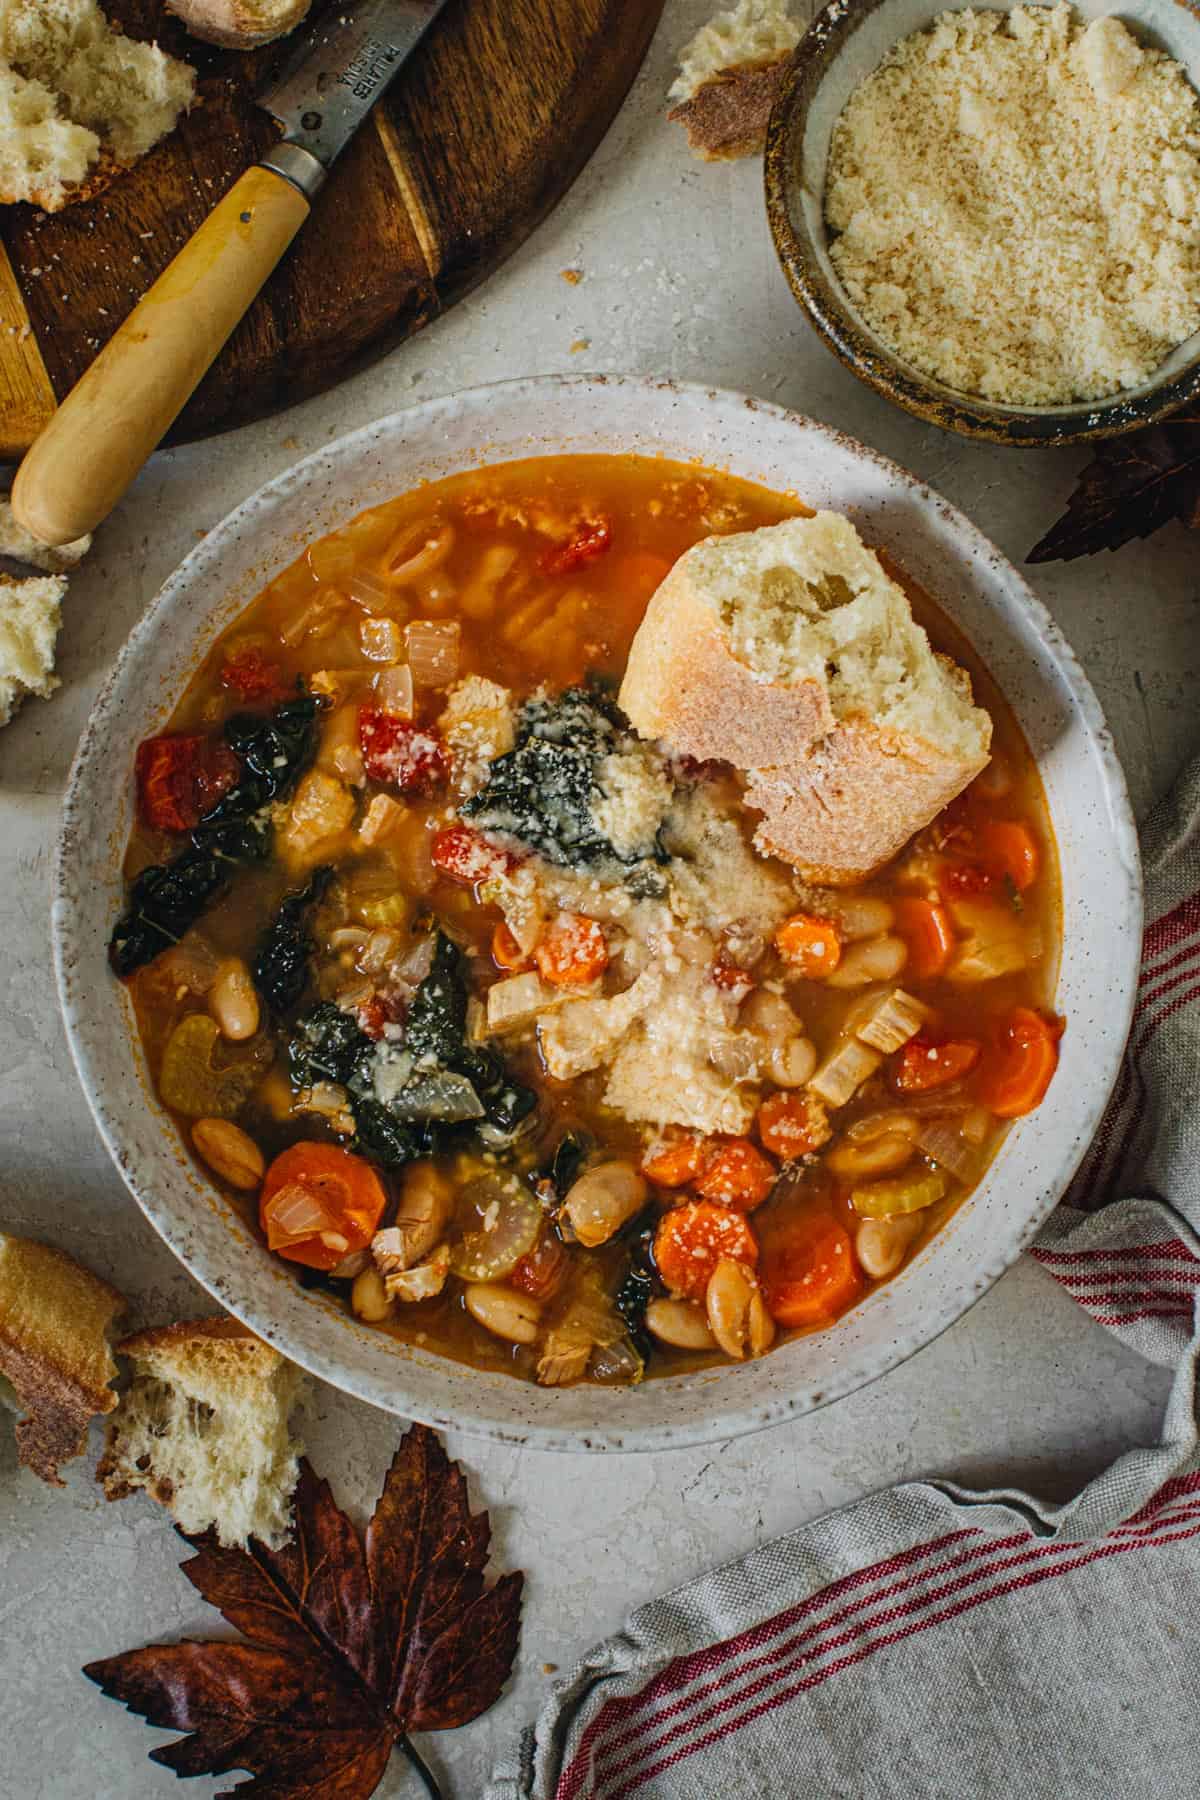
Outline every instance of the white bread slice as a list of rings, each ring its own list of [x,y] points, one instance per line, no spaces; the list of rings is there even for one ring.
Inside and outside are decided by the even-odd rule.
[[[904,594],[845,517],[824,512],[747,533],[705,540],[682,556],[652,598],[632,645],[619,702],[639,733],[695,758],[727,760],[745,774],[747,803],[763,815],[754,840],[759,849],[790,862],[809,881],[840,886],[859,881],[886,862],[987,764],[992,722],[972,701],[969,677],[953,663],[934,653]]]
[[[61,575],[16,579],[0,574],[0,727],[8,723],[22,700],[29,695],[47,698],[60,684],[53,672],[56,643],[61,623],[61,606],[68,582]]]
[[[208,42],[233,49],[248,49],[268,43],[287,34],[300,24],[310,10],[311,0],[166,0],[168,10],[174,13],[194,36]]]
[[[24,1414],[15,1426],[19,1461],[51,1485],[63,1486],[58,1465],[82,1453],[91,1418],[113,1410],[118,1399],[110,1384],[118,1373],[108,1340],[115,1321],[127,1309],[123,1295],[61,1251],[42,1243],[0,1232],[0,1369]]]
[[[121,169],[129,167],[164,137],[195,98],[195,74],[190,66],[113,28],[95,0],[0,0],[0,202],[25,200],[51,211],[98,192]]]
[[[106,1451],[96,1473],[111,1501],[141,1488],[169,1509],[183,1532],[193,1536],[213,1526],[224,1547],[244,1547],[252,1536],[275,1548],[288,1536],[291,1495],[297,1480],[300,1445],[288,1435],[288,1418],[303,1382],[301,1371],[231,1318],[209,1318],[142,1332],[123,1341],[117,1348],[133,1362],[133,1379],[108,1426]]]

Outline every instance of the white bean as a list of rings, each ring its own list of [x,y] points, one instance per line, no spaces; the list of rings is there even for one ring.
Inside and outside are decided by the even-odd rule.
[[[907,959],[907,947],[903,939],[891,934],[854,942],[844,954],[837,968],[825,978],[826,985],[832,988],[847,989],[893,979],[899,975]]]
[[[771,1081],[778,1087],[792,1089],[805,1086],[815,1071],[817,1063],[817,1052],[811,1041],[803,1036],[798,1036],[781,1045],[776,1045],[770,1052],[767,1068]]]
[[[865,1273],[872,1279],[881,1280],[892,1274],[900,1267],[908,1248],[920,1231],[922,1220],[920,1212],[875,1220],[866,1220],[860,1225],[856,1234],[855,1247],[857,1258]]]
[[[391,1310],[391,1304],[381,1276],[375,1268],[369,1267],[360,1272],[354,1281],[351,1293],[351,1306],[356,1316],[368,1323],[378,1323],[387,1317]]]
[[[855,1179],[893,1173],[904,1167],[914,1155],[914,1144],[908,1137],[898,1132],[889,1132],[865,1142],[844,1141],[826,1154],[826,1166],[832,1174],[844,1179]]]
[[[208,997],[209,1008],[222,1033],[230,1042],[241,1042],[253,1037],[259,1029],[260,1005],[249,970],[241,958],[229,958],[221,963]]]
[[[800,1034],[802,1027],[798,1017],[783,997],[765,988],[754,991],[744,1003],[738,1022],[755,1033],[764,1044],[771,1047],[782,1046]]]
[[[743,1360],[748,1353],[753,1357],[760,1355],[770,1346],[775,1334],[774,1323],[766,1307],[753,1272],[747,1267],[729,1258],[722,1258],[713,1270],[706,1291],[706,1309],[709,1326],[719,1347],[734,1360]]]
[[[893,906],[886,900],[876,896],[861,895],[839,898],[831,909],[845,941],[854,942],[883,935],[891,930],[895,916]]]
[[[644,1204],[648,1190],[645,1180],[630,1162],[615,1159],[600,1163],[589,1169],[573,1184],[566,1197],[564,1209],[575,1237],[584,1247],[592,1248],[610,1239]]]
[[[204,1118],[196,1121],[192,1128],[192,1140],[197,1151],[213,1171],[231,1186],[242,1191],[252,1191],[261,1184],[265,1171],[264,1157],[257,1145],[247,1134],[228,1119]]]
[[[656,1298],[648,1304],[645,1314],[645,1326],[659,1341],[672,1347],[687,1350],[702,1350],[716,1348],[716,1342],[710,1329],[704,1311],[694,1302],[676,1299]]]
[[[489,1332],[507,1341],[523,1345],[532,1345],[537,1338],[540,1321],[540,1308],[529,1298],[500,1283],[471,1283],[464,1289],[464,1301],[470,1315]]]

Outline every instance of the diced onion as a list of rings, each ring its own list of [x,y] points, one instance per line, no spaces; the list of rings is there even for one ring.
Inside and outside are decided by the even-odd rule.
[[[263,1215],[270,1250],[276,1251],[286,1246],[310,1239],[332,1229],[335,1222],[308,1188],[298,1184],[289,1184],[279,1189],[267,1204]]]
[[[414,684],[412,670],[408,664],[394,661],[391,666],[382,670],[375,680],[375,693],[380,707],[389,713],[404,719],[412,719],[414,707]]]
[[[398,599],[394,589],[379,576],[359,566],[346,581],[346,591],[355,604],[370,612],[395,612]]]
[[[309,547],[307,558],[310,568],[319,581],[327,583],[344,583],[354,567],[355,551],[341,536],[322,540]]]
[[[963,1119],[961,1126],[961,1134],[966,1141],[978,1147],[985,1142],[991,1128],[992,1115],[985,1107],[973,1107]]]
[[[402,531],[389,547],[382,560],[389,579],[397,585],[412,583],[430,574],[444,562],[453,546],[455,535],[453,526],[447,525],[431,534],[418,533],[414,544],[411,530]]]
[[[402,644],[400,628],[396,621],[390,618],[369,614],[360,622],[359,633],[360,646],[364,656],[372,661],[383,663],[396,663],[401,653]]]
[[[979,1173],[979,1158],[977,1149],[965,1140],[957,1123],[949,1120],[933,1120],[923,1126],[916,1140],[920,1150],[934,1162],[965,1184],[972,1184]]]
[[[439,688],[447,686],[456,678],[459,668],[461,627],[456,621],[414,620],[406,628],[407,653],[415,686]]]

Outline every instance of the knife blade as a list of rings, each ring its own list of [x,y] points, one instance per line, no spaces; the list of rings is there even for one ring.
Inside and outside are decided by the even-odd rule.
[[[255,98],[284,127],[283,143],[307,152],[326,174],[449,0],[360,0],[328,14],[295,49],[276,81]],[[279,170],[293,180],[303,165],[299,159],[291,159],[291,167]],[[263,160],[276,167],[276,153],[269,153]]]

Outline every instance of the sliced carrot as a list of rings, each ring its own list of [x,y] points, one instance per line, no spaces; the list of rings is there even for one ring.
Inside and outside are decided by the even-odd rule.
[[[935,979],[944,972],[954,948],[955,938],[947,908],[936,902],[914,896],[903,896],[894,901],[895,929],[908,946],[908,974],[915,979]]]
[[[1027,1007],[1016,1007],[985,1053],[976,1086],[977,1097],[984,1106],[1000,1118],[1014,1118],[1031,1112],[1043,1099],[1058,1064],[1058,1041],[1063,1029],[1061,1021],[1048,1019]]]
[[[686,1186],[700,1174],[706,1160],[706,1140],[691,1133],[665,1136],[648,1146],[641,1163],[641,1173],[657,1186],[670,1189]]]
[[[759,1249],[754,1233],[742,1214],[726,1206],[707,1201],[693,1201],[666,1212],[657,1227],[653,1258],[663,1282],[674,1294],[701,1300],[717,1263],[725,1258],[752,1265],[758,1261]]]
[[[766,1149],[783,1160],[791,1160],[813,1153],[829,1140],[831,1133],[826,1110],[816,1097],[804,1092],[775,1092],[760,1107],[757,1117],[758,1134]]]
[[[563,914],[556,920],[534,951],[534,960],[544,980],[555,986],[562,987],[587,985],[599,978],[608,965],[609,953],[604,931],[596,920],[577,914]]]
[[[270,1248],[286,1258],[320,1270],[331,1270],[348,1254],[368,1247],[387,1203],[386,1189],[370,1162],[336,1145],[316,1142],[300,1142],[281,1153],[268,1168],[260,1195],[260,1222]]]
[[[978,833],[979,856],[986,870],[1001,879],[1010,882],[1018,892],[1024,892],[1036,881],[1040,868],[1041,858],[1038,843],[1031,829],[1022,821],[990,819],[981,826]]]
[[[493,935],[491,947],[492,958],[497,968],[509,972],[529,969],[530,959],[521,948],[507,923],[502,920],[497,923]]]
[[[900,1093],[917,1093],[933,1090],[959,1080],[969,1073],[979,1061],[982,1047],[978,1040],[966,1038],[938,1040],[927,1034],[919,1034],[903,1047],[896,1059],[891,1072],[892,1085]]]
[[[769,1311],[778,1324],[788,1327],[810,1327],[828,1324],[849,1306],[861,1292],[862,1282],[849,1233],[832,1217],[822,1216],[804,1220],[790,1233],[770,1245],[764,1255],[761,1283]]]
[[[776,1166],[746,1138],[710,1139],[702,1170],[694,1184],[696,1192],[706,1198],[742,1212],[749,1212],[762,1203],[770,1192],[777,1178]]]
[[[827,976],[836,969],[841,959],[841,937],[833,921],[798,912],[785,921],[776,931],[774,941],[781,957],[807,979],[818,980]]]

